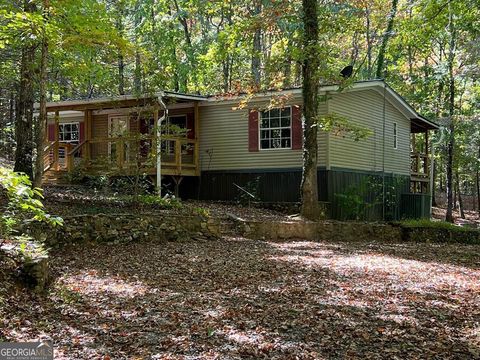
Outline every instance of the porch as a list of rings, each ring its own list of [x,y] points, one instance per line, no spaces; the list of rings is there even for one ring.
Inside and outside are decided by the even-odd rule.
[[[429,131],[438,129],[437,127],[431,126],[427,123],[418,121],[412,118],[411,127],[411,147],[410,162],[411,166],[410,175],[410,192],[414,194],[430,194],[430,188],[432,165],[432,144],[429,135]]]
[[[199,146],[198,137],[199,123],[198,98],[187,96],[179,99],[177,95],[174,99],[168,97],[162,98],[161,105],[167,105],[163,108],[155,97],[139,99],[106,100],[51,103],[47,107],[47,111],[54,115],[48,125],[44,151],[44,171],[46,180],[59,179],[67,174],[77,170],[86,175],[107,175],[114,176],[157,175],[157,149],[160,148],[161,174],[178,177],[189,176],[199,176]],[[178,113],[184,113],[185,122],[182,134],[163,130],[163,125],[169,122],[170,114],[179,118]],[[157,125],[159,118],[164,119],[158,146]]]

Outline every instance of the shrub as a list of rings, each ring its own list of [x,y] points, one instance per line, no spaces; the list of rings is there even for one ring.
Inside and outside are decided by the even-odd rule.
[[[47,223],[53,226],[63,225],[63,220],[59,217],[54,217],[46,213],[41,200],[43,197],[41,188],[33,188],[28,176],[0,167],[0,189],[2,189],[4,200],[0,205],[2,212],[2,216],[0,219],[0,238],[5,239],[17,240],[20,244],[25,243],[25,236],[17,233],[17,229],[22,225],[31,221],[39,221]],[[25,246],[21,245],[20,249]]]
[[[405,227],[412,228],[417,228],[415,227],[424,228],[428,228],[443,229],[452,231],[457,232],[462,232],[475,231],[475,229],[468,228],[452,224],[448,222],[442,221],[432,221],[428,219],[420,219],[416,220],[406,220],[401,222],[400,224]]]
[[[156,195],[139,195],[130,197],[131,200],[135,202],[135,201],[141,204],[163,208],[168,209],[177,208],[181,208],[181,202],[177,198],[173,197],[164,197],[162,198]]]

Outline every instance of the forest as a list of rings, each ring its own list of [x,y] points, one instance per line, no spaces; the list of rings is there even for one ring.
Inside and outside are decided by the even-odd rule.
[[[253,93],[267,89],[285,89],[302,86],[302,65],[307,56],[301,1],[214,1],[150,0],[146,1],[46,0],[42,1],[3,1],[0,10],[0,48],[2,85],[0,91],[0,151],[4,157],[15,161],[15,167],[33,177],[36,148],[44,135],[41,116],[33,117],[34,103],[72,99],[84,99],[123,94],[143,94],[163,90],[196,94],[224,94]],[[441,125],[432,142],[437,147],[434,173],[436,198],[447,208],[446,219],[452,222],[452,209],[459,209],[463,218],[465,208],[480,211],[480,123],[478,118],[480,45],[479,36],[479,2],[475,0],[395,0],[389,1],[360,0],[356,1],[319,1],[316,7],[318,24],[312,64],[315,68],[315,80],[322,84],[340,83],[340,70],[349,65],[353,66],[352,79],[356,81],[383,78],[424,116]]]
[[[31,345],[49,359],[104,359],[480,359],[480,0],[0,0],[0,351]],[[213,150],[202,148],[197,138],[199,130],[211,141],[233,149],[241,166],[224,175],[221,170],[200,172],[199,148],[210,166]],[[353,172],[324,168],[332,139],[342,146]],[[134,175],[98,172],[92,153],[101,142],[106,167],[125,170],[130,159],[136,166]],[[376,162],[383,146],[383,169],[375,164],[373,173],[364,173],[351,163],[365,153]],[[421,190],[412,185],[412,159],[424,156]],[[423,216],[400,217],[404,199],[415,200]],[[285,96],[267,98],[267,108],[247,108],[249,99],[296,93],[296,104]],[[300,201],[260,201],[260,192],[290,196]],[[355,114],[351,119],[328,112],[335,101]],[[201,199],[201,182],[211,193],[226,192],[228,199]],[[393,168],[401,161],[403,174],[386,178],[385,154]],[[367,139],[372,130],[360,124],[360,117],[383,131],[382,138]],[[140,157],[155,161],[150,174],[141,174]],[[177,134],[163,130],[162,120],[176,118]],[[211,128],[199,126],[200,111],[210,112]],[[48,183],[50,171],[60,173],[61,166],[65,182]],[[249,171],[263,162],[268,160],[264,177]],[[182,199],[178,192],[181,181],[194,195]],[[339,218],[328,217],[334,200],[340,205]],[[92,124],[102,123],[104,132],[92,139]],[[189,159],[189,180],[182,176],[183,158]],[[238,166],[220,151],[220,165]],[[82,117],[60,122],[60,112],[69,113]],[[138,131],[134,139],[124,129],[135,122]],[[133,108],[141,103],[147,109],[148,118]],[[386,153],[387,119],[392,140]],[[287,172],[273,172],[280,159]],[[170,174],[164,163],[177,166]],[[368,212],[378,218],[361,217]]]

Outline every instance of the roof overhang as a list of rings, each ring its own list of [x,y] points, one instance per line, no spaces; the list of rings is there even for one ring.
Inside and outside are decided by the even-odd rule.
[[[170,103],[201,101],[207,98],[203,96],[184,94],[166,91],[153,94],[139,96],[127,95],[81,100],[73,100],[53,102],[48,102],[46,106],[47,108],[47,112],[66,111],[105,110],[112,109],[142,107],[155,107],[160,106],[160,98]],[[40,104],[36,103],[34,107],[38,110]]]
[[[302,93],[302,88],[294,88],[280,91],[267,91],[251,95],[243,94],[235,95],[205,96],[164,91],[148,95],[138,96],[129,95],[82,100],[51,102],[47,103],[47,111],[50,112],[76,110],[74,111],[97,110],[102,110],[137,107],[156,107],[160,106],[160,99],[170,104],[175,103],[182,103],[196,101],[200,103],[200,106],[211,106],[223,104],[236,104],[245,99],[250,103],[260,102],[276,96],[285,96],[295,98],[301,97]],[[438,125],[417,113],[413,107],[400,95],[394,90],[383,80],[369,80],[356,82],[347,88],[341,89],[339,85],[327,85],[319,87],[319,93],[323,95],[330,93],[338,92],[347,93],[364,90],[374,90],[383,96],[406,117],[411,120],[411,132],[416,133],[439,129]],[[38,110],[38,103],[36,107]]]
[[[407,118],[411,120],[411,129],[412,133],[439,129],[438,125],[417,113],[413,107],[400,95],[394,90],[383,80],[368,80],[366,81],[359,81],[354,83],[349,87],[343,89],[338,85],[327,85],[319,87],[319,93],[322,95],[335,92],[348,93],[365,90],[374,90],[384,97]],[[301,87],[279,91],[267,91],[255,94],[254,96],[245,94],[222,96],[210,96],[207,101],[202,102],[200,106],[208,106],[224,104],[238,104],[239,102],[248,98],[248,102],[254,104],[276,96],[285,96],[295,98],[301,97],[302,91]]]

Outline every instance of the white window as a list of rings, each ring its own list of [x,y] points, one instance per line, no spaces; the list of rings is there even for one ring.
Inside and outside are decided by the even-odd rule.
[[[397,149],[397,123],[394,122],[393,125],[393,148],[396,149]]]
[[[282,109],[273,109],[260,112],[260,119],[259,123],[260,129],[260,149],[268,149],[291,148],[291,107],[286,107]]]
[[[78,143],[79,139],[79,123],[77,122],[74,122],[70,123],[63,123],[59,124],[59,141],[64,142],[74,143]]]

